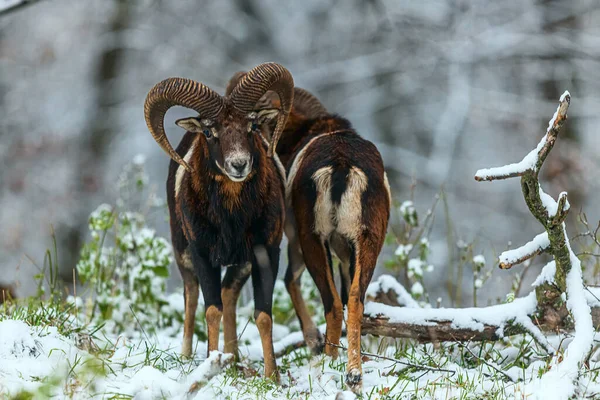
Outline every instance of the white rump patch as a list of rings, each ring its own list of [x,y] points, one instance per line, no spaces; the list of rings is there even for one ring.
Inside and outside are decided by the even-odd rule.
[[[331,176],[333,169],[330,165],[319,169],[311,176],[315,183],[317,196],[314,207],[314,214],[315,220],[314,231],[322,237],[327,238],[334,229],[332,218],[333,204],[331,200]]]
[[[367,188],[368,182],[368,178],[362,170],[356,167],[351,167],[348,174],[347,181],[347,186],[345,191],[342,195],[339,206],[337,208],[335,215],[337,230],[342,235],[355,241],[360,235],[363,229],[362,220],[362,195]]]
[[[312,176],[316,186],[317,197],[314,207],[314,232],[326,240],[334,231],[346,238],[356,241],[363,229],[362,220],[362,195],[367,188],[368,182],[368,178],[362,170],[356,167],[351,167],[348,172],[346,188],[341,197],[339,205],[334,205],[331,200],[331,177],[334,170],[330,165],[319,169]]]

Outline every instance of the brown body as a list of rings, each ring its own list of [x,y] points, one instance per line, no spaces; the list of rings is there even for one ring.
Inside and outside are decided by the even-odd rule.
[[[391,208],[391,194],[381,155],[372,143],[360,137],[346,119],[330,114],[315,97],[303,89],[295,88],[294,103],[276,151],[286,168],[286,216],[285,233],[289,240],[288,251],[289,265],[284,279],[301,324],[306,343],[315,352],[320,351],[324,343],[326,354],[337,358],[339,341],[342,332],[343,306],[348,308],[347,332],[348,338],[348,360],[346,382],[352,390],[359,392],[362,387],[362,373],[360,347],[361,327],[366,289],[372,277],[378,257],[384,243]],[[306,267],[321,293],[327,325],[325,343],[311,318],[301,294],[300,277]],[[332,252],[340,259],[341,298],[334,283]],[[266,114],[279,104],[276,97],[267,93],[258,105]],[[238,73],[232,78],[229,87],[245,75]]]
[[[343,305],[348,307],[347,333],[348,337],[348,360],[346,382],[354,390],[360,390],[362,382],[360,347],[361,326],[364,304],[365,293],[374,271],[378,256],[384,243],[390,211],[390,193],[380,154],[372,143],[361,138],[345,119],[335,116],[324,116],[303,121],[292,112],[291,122],[297,124],[285,129],[278,149],[287,163],[286,203],[288,208],[285,230],[289,240],[288,252],[290,263],[286,276],[286,284],[301,322],[305,338],[310,346],[319,345],[319,334],[307,311],[300,293],[299,279],[306,265],[318,288],[324,304],[327,327],[325,342],[325,353],[336,358],[342,329]],[[340,297],[335,287],[331,251],[339,258],[342,287]],[[294,147],[284,147],[295,142]],[[291,136],[296,140],[286,140]]]
[[[218,349],[219,326],[222,317],[224,332],[224,352],[237,354],[236,305],[243,286],[253,272],[256,282],[263,282],[268,286],[272,285],[276,276],[280,242],[283,234],[284,192],[284,178],[273,161],[266,157],[267,149],[257,134],[254,143],[258,150],[257,154],[261,161],[244,182],[234,182],[202,165],[202,160],[209,160],[204,136],[187,132],[176,150],[179,155],[190,160],[190,166],[195,170],[208,170],[207,174],[190,174],[174,161],[170,163],[167,185],[167,197],[170,213],[170,224],[176,262],[184,281],[186,313],[185,317],[183,354],[190,356],[194,331],[194,323],[200,284],[204,283],[202,290],[207,306],[205,311],[208,329],[208,352]],[[271,334],[271,313],[257,308],[256,322],[264,342],[265,374],[270,377],[276,370]],[[194,267],[193,253],[206,264],[205,268]],[[266,296],[262,301],[270,311],[272,296]],[[262,251],[267,257],[266,268],[259,265]],[[262,296],[263,288],[258,284],[255,288],[255,297]],[[222,265],[228,265],[224,279],[220,280]],[[203,210],[200,216],[193,210]]]
[[[144,108],[147,125],[155,140],[172,159],[167,180],[167,196],[175,258],[184,282],[185,315],[182,354],[188,358],[192,353],[192,342],[200,285],[204,299],[208,335],[208,352],[218,349],[220,322],[224,319],[225,352],[237,354],[236,305],[241,289],[251,274],[255,301],[255,319],[262,341],[266,376],[279,380],[272,342],[272,300],[275,279],[277,275],[284,219],[284,170],[273,152],[286,121],[293,99],[293,80],[289,71],[277,63],[265,63],[254,68],[234,85],[225,98],[198,82],[181,78],[170,78],[156,84],[148,94]],[[277,122],[270,144],[261,135],[261,123],[253,109],[258,100],[270,89],[280,96],[282,108],[276,112]],[[164,132],[164,117],[169,108],[176,105],[194,109],[199,116],[179,120],[175,123],[187,131],[177,150],[173,149]],[[223,267],[227,270],[221,282],[221,274]]]

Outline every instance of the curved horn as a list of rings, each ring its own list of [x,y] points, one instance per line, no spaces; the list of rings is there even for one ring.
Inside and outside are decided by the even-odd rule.
[[[324,105],[316,98],[313,94],[306,90],[295,86],[294,91],[294,109],[299,113],[303,115],[307,118],[316,118],[324,116],[328,114],[328,112]]]
[[[228,83],[226,87],[225,96],[230,96],[233,90],[237,85],[238,84],[240,79],[248,73],[245,71],[237,71],[231,78]]]
[[[181,106],[192,109],[200,114],[202,118],[215,118],[219,113],[223,106],[223,99],[215,92],[201,83],[189,79],[181,78],[167,78],[154,86],[149,92],[146,98],[144,106],[145,119],[149,130],[155,140],[166,153],[175,161],[186,169],[187,171],[192,172],[192,168],[181,158],[173,148],[166,135],[164,128],[164,117],[169,108],[176,106]]]
[[[290,72],[284,67],[279,64],[271,62],[258,65],[241,78],[238,83],[232,91],[230,100],[235,107],[244,112],[252,112],[256,103],[267,91],[271,90],[275,92],[279,95],[281,104],[281,112],[278,117],[277,122],[268,151],[268,156],[272,157],[288,117],[292,105],[294,94],[294,87],[293,78]]]

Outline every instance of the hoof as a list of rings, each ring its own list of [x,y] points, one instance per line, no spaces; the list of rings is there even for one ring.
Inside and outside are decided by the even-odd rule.
[[[311,351],[312,356],[313,355],[318,355],[323,353],[325,346],[325,342],[323,337],[320,332],[318,332],[315,338],[308,341],[308,346]]]
[[[353,369],[349,371],[348,371],[346,375],[345,380],[347,385],[354,393],[358,393],[362,391],[362,372],[358,369]]]

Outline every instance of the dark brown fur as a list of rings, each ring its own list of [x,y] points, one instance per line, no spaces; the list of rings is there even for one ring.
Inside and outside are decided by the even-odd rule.
[[[381,156],[374,145],[357,134],[347,120],[333,114],[314,119],[306,117],[293,109],[277,149],[278,153],[288,172],[288,220],[286,224],[286,234],[290,242],[288,250],[290,262],[286,276],[286,283],[302,325],[306,341],[317,351],[319,347],[319,333],[307,314],[303,298],[297,295],[300,277],[305,263],[322,296],[327,324],[324,352],[336,358],[342,326],[343,304],[348,306],[347,326],[349,347],[346,381],[353,390],[360,390],[362,383],[362,373],[360,353],[360,327],[364,306],[365,293],[375,268],[377,259],[384,242],[390,211],[390,199]],[[360,216],[341,212],[335,217],[315,208],[319,201],[328,201],[334,207],[341,210],[353,198],[351,193],[360,193]],[[334,281],[330,253],[331,249],[341,261],[340,269],[342,276],[342,299],[338,294]],[[325,174],[328,192],[319,189],[316,176]],[[318,226],[327,226],[327,217],[332,228],[331,232],[318,232]],[[361,190],[352,191],[349,185],[356,185],[367,182]],[[303,158],[296,168],[293,164],[297,158]]]
[[[256,313],[255,317],[259,319],[265,357],[265,374],[276,379],[278,375],[272,346],[271,325],[272,294],[279,261],[279,248],[283,232],[284,204],[284,181],[271,158],[267,158],[267,146],[257,132],[247,132],[247,119],[240,115],[230,120],[216,121],[215,125],[221,130],[243,130],[243,135],[248,135],[248,146],[253,162],[252,170],[243,182],[233,182],[215,166],[215,159],[207,143],[207,138],[201,133],[186,132],[176,151],[183,158],[194,144],[189,163],[195,173],[184,172],[176,195],[177,170],[185,171],[180,165],[171,160],[167,184],[167,197],[170,213],[170,223],[175,257],[185,285],[186,316],[184,326],[184,354],[190,355],[199,284],[202,289],[208,328],[208,351],[218,349],[218,332],[222,317],[224,321],[225,347],[227,352],[237,353],[235,318],[235,307],[241,288],[252,273],[253,279]],[[222,266],[228,266],[225,277],[221,283],[221,270]],[[229,114],[236,114],[234,109]],[[248,262],[253,267],[247,268]]]

